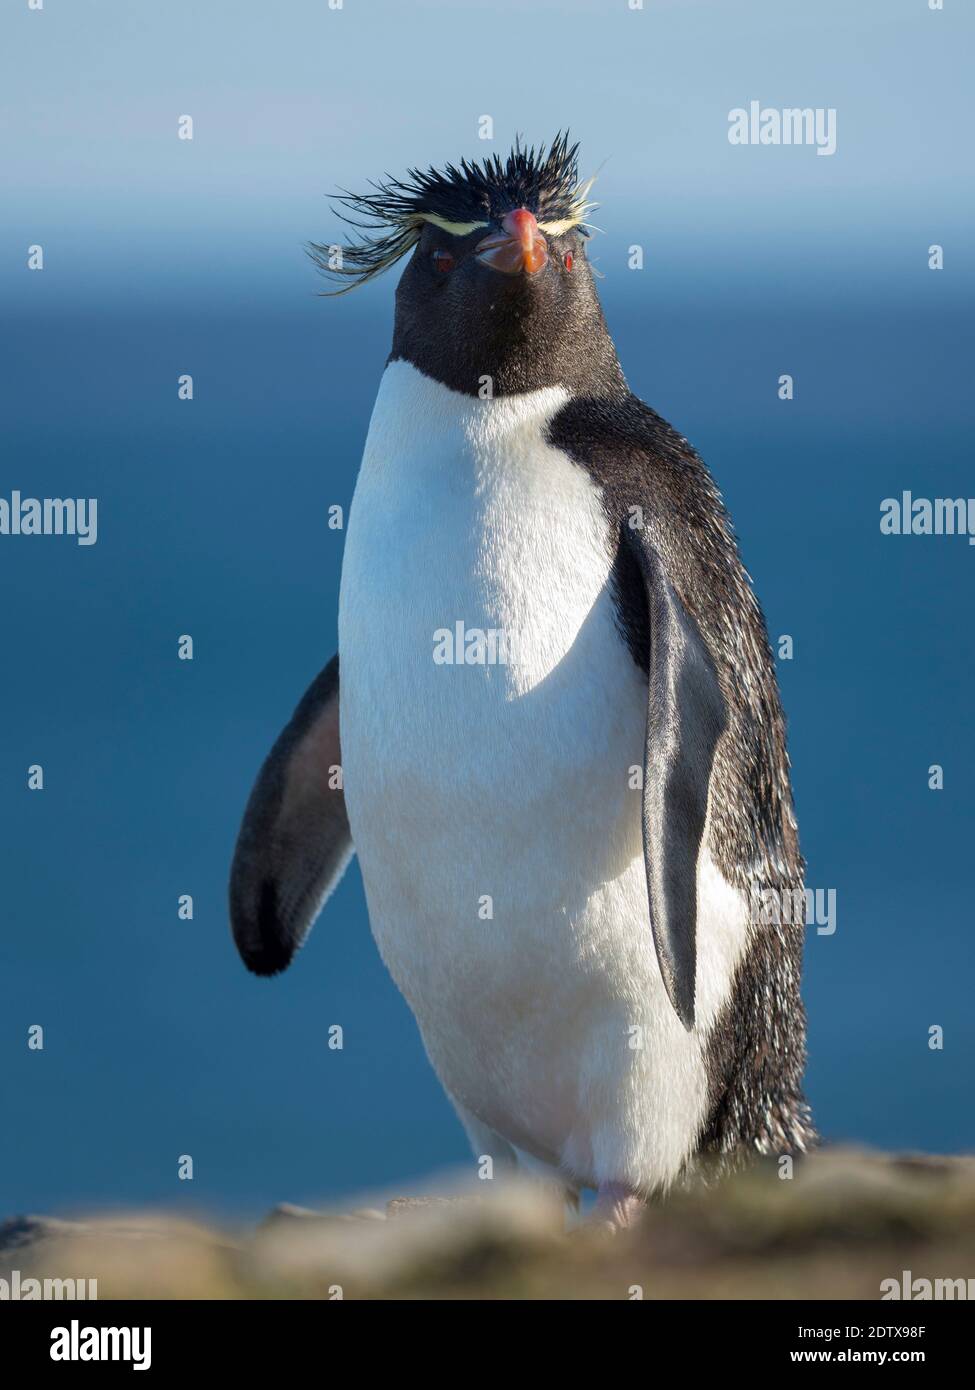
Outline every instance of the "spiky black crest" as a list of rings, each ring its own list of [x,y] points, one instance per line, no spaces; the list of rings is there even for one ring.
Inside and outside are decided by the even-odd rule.
[[[344,211],[335,210],[342,221],[363,233],[342,247],[310,242],[308,252],[321,271],[342,285],[328,294],[343,293],[374,278],[400,260],[416,243],[426,221],[460,235],[499,222],[508,210],[523,206],[534,213],[542,229],[556,236],[575,228],[585,231],[585,218],[594,205],[586,201],[590,184],[578,185],[578,144],[569,144],[568,133],[559,133],[546,153],[545,146],[522,148],[519,138],[505,161],[495,154],[479,163],[462,159],[459,168],[449,163],[443,171],[410,169],[404,181],[387,176],[365,194],[343,193],[334,200]]]

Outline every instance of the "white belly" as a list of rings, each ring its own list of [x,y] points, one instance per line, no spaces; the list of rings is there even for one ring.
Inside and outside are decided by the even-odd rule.
[[[617,631],[609,582],[611,551],[598,492],[585,471],[545,444],[540,431],[567,397],[560,388],[484,402],[453,393],[399,361],[386,370],[374,413],[348,526],[340,601],[341,733],[346,801],[377,944],[417,1018],[432,1063],[457,1104],[518,1147],[587,1181],[614,1180],[648,1188],[671,1179],[694,1144],[707,1104],[701,1039],[726,996],[731,969],[745,941],[745,905],[703,854],[699,874],[698,1030],[687,1035],[665,997],[650,934],[640,823],[641,794],[631,771],[642,767],[647,685]],[[455,639],[458,623],[473,647]]]

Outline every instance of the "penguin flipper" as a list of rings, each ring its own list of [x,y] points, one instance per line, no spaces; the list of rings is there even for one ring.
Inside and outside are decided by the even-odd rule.
[[[309,687],[261,768],[246,807],[235,850],[230,879],[230,915],[234,941],[247,968],[259,975],[275,975],[289,964],[347,866],[353,851],[340,774],[338,788],[328,785],[341,767],[339,736],[339,659],[337,653]]]
[[[651,923],[656,953],[668,997],[684,1026],[690,1031],[695,1022],[697,864],[707,813],[709,785],[716,744],[727,723],[727,712],[713,659],[694,620],[679,597],[646,533],[623,527],[623,534],[634,553],[645,586],[650,632],[649,681],[642,810],[643,837]]]

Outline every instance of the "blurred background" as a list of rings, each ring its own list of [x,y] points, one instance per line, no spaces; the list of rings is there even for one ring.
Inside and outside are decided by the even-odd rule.
[[[279,1200],[310,1203],[385,1184],[406,1191],[434,1168],[468,1161],[466,1141],[369,936],[361,880],[354,864],[291,971],[272,982],[247,976],[228,936],[225,880],[240,815],[258,766],[301,693],[334,649],[343,532],[327,529],[328,507],[348,504],[390,333],[395,272],[353,296],[326,300],[301,244],[340,236],[325,195],[407,167],[506,152],[517,131],[538,142],[570,126],[600,205],[592,250],[608,319],[632,388],[688,436],[708,461],[732,513],[773,637],[792,636],[794,659],[779,662],[809,885],[837,891],[836,934],[807,936],[808,1092],[825,1137],[937,1151],[972,1148],[972,601],[975,552],[961,537],[881,537],[880,502],[888,496],[968,497],[972,484],[971,11],[914,0],[679,0],[543,0],[344,2],[46,0],[41,11],[9,0],[1,18],[4,196],[0,216],[3,417],[0,495],[98,497],[98,541],[0,536],[2,650],[0,1024],[0,1213],[148,1202],[257,1214]],[[728,112],[755,99],[765,106],[836,107],[837,150],[729,145]],[[27,791],[26,768],[43,764],[44,791]],[[194,1157],[194,1182],[177,1180],[179,1155]],[[43,245],[44,271],[27,270],[28,246]],[[194,661],[176,659],[180,634],[193,635]],[[179,895],[193,894],[193,921],[177,919]],[[193,375],[194,400],[177,399],[179,375]],[[344,1051],[328,1049],[330,1025],[344,1026]],[[927,268],[933,243],[944,246],[945,270]],[[928,789],[930,765],[944,766],[944,790]],[[44,1051],[26,1047],[33,1024],[44,1026]],[[777,397],[783,373],[794,376],[795,400]],[[193,140],[176,138],[180,116],[193,116]],[[483,115],[494,118],[494,142],[477,138]],[[643,247],[644,269],[627,268],[631,246]]]

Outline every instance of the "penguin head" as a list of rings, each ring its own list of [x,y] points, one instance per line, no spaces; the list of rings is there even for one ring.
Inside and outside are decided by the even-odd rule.
[[[553,385],[594,392],[617,388],[623,380],[604,321],[587,255],[590,184],[579,185],[576,147],[561,133],[548,150],[515,146],[508,157],[409,174],[406,181],[385,180],[369,195],[344,194],[339,203],[359,215],[351,224],[375,234],[339,248],[313,244],[309,250],[322,271],[343,282],[335,294],[372,279],[409,254],[398,288],[391,360],[402,359],[454,389],[477,395],[511,394]]]

